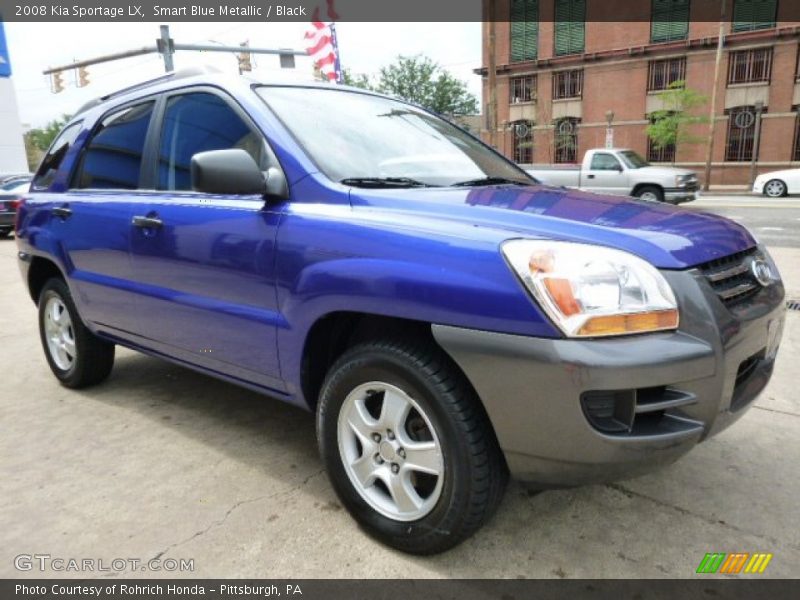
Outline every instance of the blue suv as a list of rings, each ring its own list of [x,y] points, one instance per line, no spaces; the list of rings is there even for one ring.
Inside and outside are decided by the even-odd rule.
[[[568,486],[627,477],[670,463],[741,416],[770,379],[785,315],[783,286],[771,257],[743,227],[723,218],[649,202],[544,186],[470,134],[418,107],[370,92],[330,85],[267,84],[200,73],[171,75],[106,96],[82,108],[51,146],[17,212],[17,239],[22,276],[38,309],[42,346],[52,372],[68,388],[97,384],[110,375],[117,343],[298,405],[316,414],[319,448],[334,489],[353,516],[370,534],[403,551],[427,554],[449,549],[477,530],[499,505],[508,474],[538,487]]]

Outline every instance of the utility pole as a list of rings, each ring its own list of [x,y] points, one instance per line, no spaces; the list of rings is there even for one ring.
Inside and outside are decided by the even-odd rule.
[[[173,55],[175,50],[174,41],[170,37],[168,25],[160,25],[160,34],[161,36],[157,41],[158,52],[161,53],[164,61],[165,71],[168,73],[174,71]]]
[[[487,5],[487,12],[489,32],[488,49],[488,78],[489,98],[487,106],[487,116],[489,132],[489,143],[492,147],[496,147],[497,141],[496,137],[497,127],[497,111],[496,50],[495,5],[495,0],[488,0]]]
[[[724,45],[724,31],[726,16],[727,0],[721,0],[721,12],[720,16],[718,40],[715,62],[708,133],[704,178],[704,191],[710,190],[711,169],[713,154],[715,131],[717,99],[717,92],[720,74]]]
[[[756,178],[756,166],[759,152],[761,129],[761,122],[764,105],[763,101],[758,100],[755,104],[755,127],[751,159],[750,174],[750,188],[752,188]]]

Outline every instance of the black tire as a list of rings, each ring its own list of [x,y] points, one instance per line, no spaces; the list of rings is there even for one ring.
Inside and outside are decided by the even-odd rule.
[[[13,230],[9,229],[0,229],[0,239],[4,239],[10,236]]]
[[[108,377],[113,367],[116,346],[97,337],[89,331],[83,323],[74,304],[68,286],[61,278],[50,278],[43,287],[38,300],[40,337],[47,362],[54,374],[64,386],[71,388],[84,388],[99,383]],[[75,351],[71,366],[63,368],[58,365],[48,345],[46,329],[46,308],[50,299],[59,300],[68,314]]]
[[[317,411],[317,433],[320,452],[331,482],[341,501],[360,525],[381,542],[405,552],[424,555],[439,553],[454,547],[477,531],[491,516],[501,501],[508,478],[508,470],[487,416],[476,394],[461,372],[445,353],[431,342],[426,344],[412,341],[388,340],[362,343],[347,350],[330,369],[323,384]],[[339,414],[348,395],[359,386],[374,381],[385,382],[402,390],[419,405],[432,425],[440,444],[443,463],[441,491],[433,508],[421,518],[412,521],[396,520],[382,514],[367,503],[348,476],[339,447]]]
[[[781,197],[785,197],[787,194],[787,186],[785,182],[779,179],[774,179],[767,182],[764,187],[764,194],[768,197],[776,198]]]
[[[638,198],[648,197],[652,196],[656,201],[660,202],[664,202],[664,195],[663,190],[655,186],[643,186],[636,191],[635,196]]]

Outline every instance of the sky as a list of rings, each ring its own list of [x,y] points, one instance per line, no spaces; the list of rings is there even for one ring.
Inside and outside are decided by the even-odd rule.
[[[82,104],[96,97],[163,74],[164,70],[162,58],[156,53],[89,67],[90,86],[76,88],[74,72],[64,72],[66,89],[58,94],[51,93],[49,78],[41,74],[46,68],[140,47],[154,45],[159,33],[159,23],[4,23],[6,31],[21,121],[25,127],[39,127],[64,114],[74,113]],[[471,71],[481,65],[481,23],[360,23],[344,22],[337,25],[342,66],[356,73],[376,74],[380,67],[390,64],[397,55],[426,54],[467,84],[470,91],[480,99],[480,78]],[[305,23],[165,23],[170,26],[171,37],[180,43],[220,43],[224,45],[238,45],[248,39],[251,47],[304,49],[303,36],[309,25]],[[309,57],[297,57],[295,70],[280,69],[278,56],[254,55],[253,76],[268,80],[311,80],[313,69]],[[176,69],[209,64],[225,72],[238,73],[236,57],[228,53],[177,52],[174,57]]]

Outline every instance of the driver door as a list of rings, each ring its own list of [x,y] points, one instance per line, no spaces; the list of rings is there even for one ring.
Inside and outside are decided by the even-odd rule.
[[[583,176],[585,180],[583,187],[589,191],[617,195],[629,195],[630,189],[628,182],[628,177],[621,163],[611,152],[596,152],[592,158],[589,169]]]

